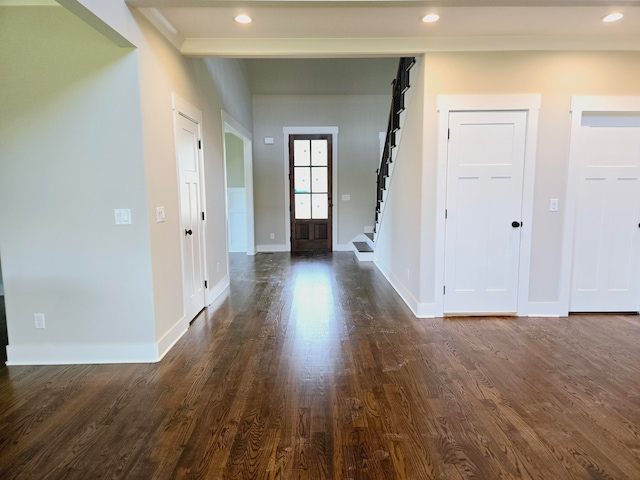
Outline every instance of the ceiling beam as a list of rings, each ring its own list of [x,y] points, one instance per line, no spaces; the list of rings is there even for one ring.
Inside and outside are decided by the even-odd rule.
[[[236,0],[125,0],[129,6],[141,8],[179,8],[202,7],[223,7],[238,6],[243,8],[252,7],[342,7],[396,7],[405,6],[446,7],[524,6],[539,7],[570,6],[574,7],[583,6],[611,6],[612,2],[608,0],[247,0],[240,2]],[[640,5],[640,0],[615,0],[615,6],[633,6]]]
[[[603,38],[584,36],[568,37],[546,36],[474,37],[392,38],[351,38],[347,39],[327,38],[299,38],[295,39],[261,38],[186,38],[180,51],[184,56],[203,57],[257,58],[324,58],[401,56],[420,55],[426,52],[457,51],[513,51],[552,50],[593,51],[622,50],[633,51],[640,50],[640,35]]]

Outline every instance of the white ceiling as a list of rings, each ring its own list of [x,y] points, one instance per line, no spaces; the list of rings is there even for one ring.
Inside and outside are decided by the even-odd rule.
[[[184,55],[234,57],[335,57],[411,55],[432,51],[480,50],[640,50],[640,0],[605,1],[587,0],[505,0],[391,1],[339,0],[317,1],[283,0],[257,0],[242,2],[231,0],[126,0],[130,6],[138,8]],[[603,16],[614,11],[624,13],[625,17],[619,22],[607,24],[600,21]],[[244,26],[233,21],[237,13],[246,13],[255,19],[253,23]],[[433,24],[423,24],[419,18],[430,12],[439,13],[441,20]]]

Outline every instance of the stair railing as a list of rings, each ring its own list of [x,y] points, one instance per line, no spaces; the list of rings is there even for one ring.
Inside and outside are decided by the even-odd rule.
[[[393,160],[392,151],[396,146],[396,135],[400,128],[400,114],[405,110],[404,99],[405,92],[410,88],[410,70],[415,63],[415,57],[402,57],[399,62],[396,78],[392,81],[392,98],[387,130],[385,140],[380,166],[377,171],[377,198],[375,214],[375,221],[374,232],[376,232],[379,219],[382,212],[382,205],[386,188],[386,180],[389,176],[389,167]]]

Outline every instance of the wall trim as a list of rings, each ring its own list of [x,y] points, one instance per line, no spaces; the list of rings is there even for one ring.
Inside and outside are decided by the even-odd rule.
[[[218,298],[222,296],[229,287],[230,285],[230,274],[227,274],[219,281],[214,286],[210,287],[207,291],[207,305],[208,307],[215,303]]]
[[[338,191],[338,169],[339,165],[338,144],[338,140],[339,126],[287,127],[283,127],[284,161],[285,209],[284,207],[285,223],[285,239],[288,239],[286,252],[291,250],[290,196],[289,187],[289,135],[306,134],[310,135],[319,134],[332,135],[332,196],[333,200],[332,217],[332,249],[335,250],[335,246],[338,245],[338,226],[339,206],[337,201]]]
[[[265,245],[257,245],[256,248],[258,253],[267,253],[286,252],[290,252],[290,245],[282,244],[267,244]]]
[[[419,303],[413,295],[393,274],[390,269],[387,268],[374,256],[374,264],[387,280],[411,311],[416,318],[435,318],[434,309],[429,306],[434,304]]]
[[[154,362],[160,361],[188,330],[191,321],[184,316],[180,320],[163,335],[156,343],[156,358]]]
[[[436,316],[444,316],[444,305],[443,290],[444,284],[445,224],[444,213],[446,202],[448,143],[449,113],[456,111],[527,111],[527,125],[522,200],[522,222],[530,227],[523,229],[520,247],[520,263],[518,285],[518,315],[527,316],[530,275],[530,270],[534,196],[534,188],[538,123],[538,115],[541,104],[541,94],[512,94],[507,95],[438,95],[437,106],[439,114],[437,179],[435,263],[435,288],[434,295]]]
[[[159,343],[138,343],[136,344],[92,344],[33,345],[7,346],[7,355],[9,360],[5,362],[7,366],[30,365],[58,365],[81,364],[109,364],[132,363],[154,363],[159,361],[158,349]]]

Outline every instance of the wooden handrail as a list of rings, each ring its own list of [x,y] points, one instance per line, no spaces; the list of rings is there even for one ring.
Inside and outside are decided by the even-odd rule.
[[[399,62],[396,78],[392,81],[392,98],[386,135],[380,166],[377,171],[377,198],[375,214],[375,224],[374,231],[376,230],[383,200],[383,193],[386,188],[386,179],[389,175],[389,166],[392,162],[392,149],[396,147],[396,134],[400,128],[400,115],[405,108],[404,101],[404,95],[410,87],[410,76],[409,72],[415,63],[415,57],[402,57]]]

